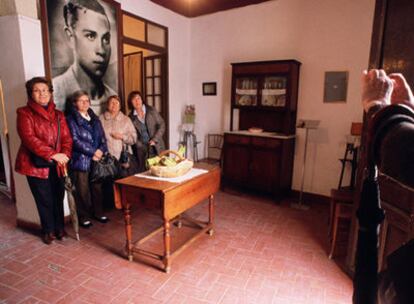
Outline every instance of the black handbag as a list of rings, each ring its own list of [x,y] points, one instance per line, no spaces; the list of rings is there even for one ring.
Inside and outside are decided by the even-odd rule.
[[[139,169],[138,163],[136,157],[132,154],[128,152],[128,145],[123,145],[123,148],[120,155],[119,162],[119,177],[121,178],[129,176],[138,173]]]
[[[40,168],[50,168],[55,166],[56,164],[53,160],[49,161],[48,161],[41,157],[33,153],[31,153],[31,160],[35,167]],[[57,115],[58,131],[57,138],[54,149],[56,150],[58,143],[60,139],[60,124],[59,115]]]
[[[118,176],[119,170],[119,164],[116,158],[110,154],[106,152],[99,161],[92,161],[90,173],[89,178],[91,182],[101,182],[114,180]]]

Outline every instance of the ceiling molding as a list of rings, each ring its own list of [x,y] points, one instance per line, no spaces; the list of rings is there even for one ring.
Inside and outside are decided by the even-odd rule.
[[[173,11],[179,14],[190,18],[222,11],[254,4],[256,4],[273,0],[149,0],[157,4]]]

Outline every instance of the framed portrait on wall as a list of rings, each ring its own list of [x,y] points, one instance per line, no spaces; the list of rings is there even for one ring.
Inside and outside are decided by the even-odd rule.
[[[112,0],[41,0],[41,15],[46,75],[52,82],[54,90],[54,100],[59,110],[66,110],[72,94],[77,91],[82,90],[86,91],[90,97],[92,110],[98,115],[104,111],[107,98],[112,95],[118,95],[120,88],[122,69],[119,50],[120,4]]]

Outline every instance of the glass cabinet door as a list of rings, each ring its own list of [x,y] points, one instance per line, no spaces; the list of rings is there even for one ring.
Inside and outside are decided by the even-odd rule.
[[[256,106],[257,104],[257,95],[258,79],[254,77],[243,77],[239,78],[236,78],[235,99],[234,97],[235,103],[235,105],[242,106]]]
[[[286,107],[286,93],[287,77],[283,76],[271,76],[269,77],[264,77],[262,84],[261,91],[261,105],[271,107]]]

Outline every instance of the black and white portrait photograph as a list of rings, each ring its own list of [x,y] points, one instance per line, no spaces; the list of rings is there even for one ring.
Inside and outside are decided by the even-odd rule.
[[[104,105],[109,96],[118,94],[118,44],[117,27],[118,23],[116,2],[99,0],[46,0],[47,26],[49,35],[50,57],[50,70],[54,91],[54,100],[58,109],[64,110],[66,104],[74,92],[81,90],[86,91],[90,98],[92,110],[98,115],[104,111]]]

